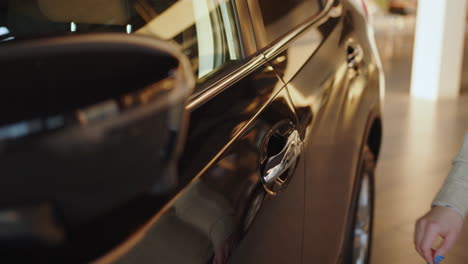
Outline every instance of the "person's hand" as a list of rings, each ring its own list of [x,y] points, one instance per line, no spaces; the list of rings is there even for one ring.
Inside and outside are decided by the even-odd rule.
[[[463,218],[458,212],[453,209],[446,207],[437,206],[432,208],[428,213],[419,219],[416,223],[414,238],[415,247],[419,254],[429,263],[434,264],[434,260],[436,257],[443,256],[451,249],[458,237],[463,224]],[[438,249],[431,249],[438,237],[442,237],[443,241]]]

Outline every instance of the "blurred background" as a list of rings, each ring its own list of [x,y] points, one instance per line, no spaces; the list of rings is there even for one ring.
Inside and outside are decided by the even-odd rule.
[[[413,246],[413,233],[415,221],[429,209],[431,202],[451,168],[451,162],[458,152],[465,134],[468,130],[468,56],[464,56],[468,51],[467,30],[465,33],[459,97],[454,98],[436,99],[422,99],[411,96],[411,83],[416,22],[418,4],[416,0],[374,0],[369,2],[369,11],[372,15],[376,39],[386,76],[386,92],[384,112],[384,136],[382,152],[377,169],[376,184],[376,205],[372,262],[377,264],[404,263],[425,263],[418,255]],[[454,248],[442,263],[448,264],[468,264],[468,225],[465,225],[462,235]]]

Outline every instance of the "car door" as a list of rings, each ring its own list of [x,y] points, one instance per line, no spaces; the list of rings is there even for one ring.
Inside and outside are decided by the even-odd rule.
[[[147,151],[142,155],[127,151],[113,152],[120,159],[112,159],[112,155],[96,155],[106,159],[120,179],[108,171],[104,180],[89,178],[93,193],[81,192],[85,200],[70,198],[76,205],[69,208],[94,209],[91,217],[66,225],[71,231],[68,238],[72,243],[58,254],[72,264],[93,261],[97,263],[257,263],[298,263],[318,257],[321,261],[330,262],[334,257],[333,250],[339,249],[345,218],[343,199],[349,196],[350,177],[355,164],[349,158],[357,152],[356,136],[360,132],[349,129],[355,120],[342,115],[355,110],[360,85],[348,89],[350,82],[359,83],[365,74],[357,79],[346,60],[359,58],[350,35],[352,28],[343,26],[345,8],[338,1],[332,6],[329,1],[309,0],[276,1],[264,0],[196,0],[188,1],[166,0],[100,1],[97,9],[95,1],[11,1],[2,6],[0,21],[8,33],[1,36],[4,41],[72,35],[80,43],[81,34],[103,32],[146,35],[145,41],[156,41],[155,37],[178,45],[191,62],[197,81],[197,89],[189,99],[185,109],[171,108],[165,116],[169,129],[158,131],[158,123],[152,122],[126,127],[123,135],[137,139],[129,143],[130,149]],[[177,76],[175,69],[162,67],[163,61],[155,59],[148,63],[126,64],[131,70],[115,71],[112,61],[120,59],[116,54],[108,60],[93,56],[105,65],[96,64],[82,68],[98,75],[104,68],[110,79],[109,92],[129,84],[120,80],[133,78],[131,84],[136,85],[143,80],[139,74]],[[176,167],[171,166],[161,171],[145,173],[143,169],[159,167],[148,158],[157,156],[167,163],[171,161],[179,142],[181,128],[177,121],[184,114],[190,121],[182,155]],[[171,94],[173,80],[146,88],[144,93],[124,97],[116,105],[130,108],[137,102],[146,104],[153,96]],[[136,199],[123,198],[106,211],[101,207],[113,194],[119,197],[129,191],[139,176],[161,178],[169,182],[140,183],[143,190]],[[99,118],[115,112],[116,104],[105,104],[77,114],[77,119],[85,125],[89,117]],[[113,141],[108,144],[110,150],[124,143],[115,132]],[[52,252],[41,250],[35,252],[48,258],[58,255],[55,247]],[[90,155],[82,155],[99,169],[104,170],[97,159]],[[78,192],[83,190],[66,178],[59,179]],[[44,124],[55,129],[58,118]],[[163,151],[153,143],[164,142]],[[89,144],[76,144],[79,148],[88,149]],[[70,195],[66,188],[58,188],[65,195]],[[21,251],[17,254],[36,258]],[[176,98],[167,95],[167,103]],[[338,158],[341,166],[332,166]],[[77,91],[84,92],[77,81]],[[92,175],[75,171],[75,175]],[[90,140],[96,140],[95,134],[91,133]],[[337,87],[349,91],[343,94]],[[11,192],[19,188],[6,188]],[[92,184],[102,184],[102,189]],[[336,183],[344,183],[333,189]],[[93,91],[102,92],[102,87]],[[125,160],[116,165],[116,160]]]
[[[132,245],[117,253],[117,263],[248,263],[297,263],[301,262],[304,206],[303,162],[301,158],[302,142],[298,133],[298,123],[293,105],[282,81],[260,53],[255,50],[249,15],[244,1],[199,1],[177,1],[172,8],[192,8],[187,12],[195,14],[194,24],[186,28],[174,39],[182,46],[192,62],[198,85],[186,109],[189,114],[189,127],[183,153],[178,166],[178,178],[173,197],[146,227],[142,229]],[[149,26],[141,31],[148,35],[160,29]]]
[[[5,19],[14,37],[37,37],[51,33],[62,35],[115,31],[121,34],[140,34],[147,42],[156,37],[176,44],[190,60],[197,85],[184,110],[174,107],[167,111],[168,129],[158,131],[159,122],[150,122],[125,128],[125,135],[135,139],[127,150],[144,148],[144,155],[128,155],[142,152],[118,152],[124,162],[109,155],[99,155],[109,161],[109,166],[124,176],[115,179],[111,173],[104,174],[109,178],[97,182],[108,188],[101,188],[91,185],[96,193],[81,193],[87,200],[70,199],[84,208],[97,208],[92,212],[99,216],[75,223],[69,238],[71,242],[64,250],[38,251],[48,262],[55,263],[185,263],[297,263],[301,262],[304,206],[304,188],[302,146],[295,110],[284,83],[256,47],[247,6],[245,0],[229,1],[194,0],[190,1],[164,0],[100,1],[97,9],[95,1],[67,1],[59,2],[46,0],[15,2]],[[176,70],[163,67],[163,59],[155,59],[149,63],[130,64],[131,71],[119,71],[119,78],[129,78],[137,84],[142,81],[138,74],[125,76],[131,73],[156,75],[161,72],[177,79]],[[140,94],[122,99],[119,104],[130,107],[140,101],[144,104],[157,95],[170,94],[162,99],[172,103],[178,97],[170,96],[174,83],[172,79],[149,87]],[[160,157],[162,163],[172,164],[176,146],[184,136],[183,150],[177,165],[146,173],[144,169],[159,166],[150,159],[155,156]],[[123,196],[137,183],[143,189],[135,199],[124,198],[104,212],[99,205],[115,196]],[[182,126],[177,122],[185,114],[189,122],[187,135],[179,135]],[[135,181],[139,177],[162,179],[156,183]],[[115,141],[109,142],[109,148],[123,144],[114,132]],[[158,148],[152,141],[164,142],[165,148]],[[102,118],[102,114],[89,111],[91,117]],[[112,83],[127,86],[115,76]],[[106,64],[110,76],[117,72]],[[61,178],[69,185],[74,185],[66,178]],[[110,109],[105,104],[103,114]],[[26,24],[24,15],[31,20]],[[86,149],[91,146],[79,145]],[[120,163],[113,166],[117,159]]]

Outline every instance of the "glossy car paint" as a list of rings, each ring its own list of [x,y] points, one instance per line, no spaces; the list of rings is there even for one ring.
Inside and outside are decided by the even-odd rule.
[[[110,232],[120,225],[112,225],[113,221],[127,223],[128,237],[111,236],[105,241],[92,241],[90,232],[80,240],[89,242],[87,248],[93,248],[70,262],[93,261],[100,263],[344,263],[352,246],[349,242],[356,190],[358,166],[363,145],[368,144],[377,157],[380,144],[380,127],[379,68],[369,43],[365,19],[344,0],[328,1],[323,12],[271,45],[265,47],[255,39],[254,18],[258,16],[249,7],[250,1],[237,0],[237,4],[246,60],[225,70],[223,74],[202,85],[191,98],[186,109],[190,114],[189,127],[182,156],[179,161],[177,187],[172,192],[142,200],[117,209],[112,215],[94,223],[95,235],[101,227]],[[302,154],[296,165],[286,172],[288,183],[277,195],[269,195],[261,180],[266,159],[280,147],[270,133],[280,125],[298,131],[303,142]],[[357,64],[349,61],[352,50],[361,49]],[[74,230],[77,237],[86,232],[86,226]]]
[[[133,248],[123,253],[120,263],[144,262],[150,259],[173,263],[306,263],[310,262],[331,263],[344,262],[349,252],[350,221],[356,196],[356,179],[362,146],[369,142],[378,153],[380,134],[380,111],[379,82],[380,72],[369,44],[365,19],[344,1],[334,1],[322,15],[289,39],[261,50],[265,60],[258,60],[255,56],[244,65],[253,65],[254,72],[240,78],[234,78],[220,89],[215,83],[188,105],[191,112],[190,127],[184,154],[180,162],[182,185],[189,184],[165,209],[156,222],[145,231],[142,240],[135,243]],[[287,188],[277,196],[265,195],[260,180],[263,140],[274,125],[287,119],[300,132],[305,143],[303,154]],[[363,49],[358,65],[349,65],[348,56],[350,47]],[[245,227],[246,214],[250,208],[259,209],[252,226]],[[109,255],[106,261],[114,259]],[[235,76],[238,70],[230,73]]]
[[[367,133],[368,123],[374,121],[379,110],[379,72],[365,33],[361,29],[365,29],[365,22],[345,0],[342,5],[337,4],[332,7],[327,15],[314,26],[307,29],[300,36],[289,43],[285,51],[271,58],[272,64],[287,83],[301,121],[300,127],[304,128],[305,148],[304,154],[305,164],[305,193],[304,260],[310,261],[317,259],[324,263],[338,263],[345,255],[344,251],[347,233],[349,229],[350,210],[353,206],[357,167],[361,150]],[[304,64],[291,66],[293,74],[289,72],[288,65],[279,65],[275,62],[284,55],[286,61],[295,61],[294,55],[301,57],[305,54],[312,54]],[[348,65],[349,48],[360,48],[364,51],[357,65]],[[319,48],[315,45],[307,46],[310,42],[315,43],[319,42]],[[298,48],[306,51],[297,52]],[[295,68],[300,68],[298,73]]]

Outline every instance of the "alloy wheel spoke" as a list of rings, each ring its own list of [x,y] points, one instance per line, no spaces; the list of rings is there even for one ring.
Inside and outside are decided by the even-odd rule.
[[[370,181],[369,176],[366,172],[362,178],[360,191],[358,199],[357,209],[355,222],[354,235],[354,247],[353,264],[365,264],[366,259],[368,255],[369,245],[370,230],[371,214],[371,204]]]

